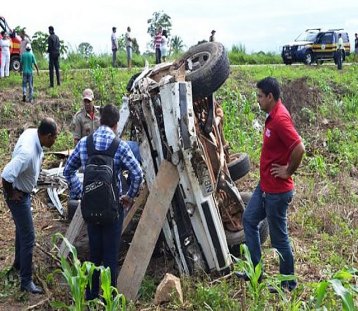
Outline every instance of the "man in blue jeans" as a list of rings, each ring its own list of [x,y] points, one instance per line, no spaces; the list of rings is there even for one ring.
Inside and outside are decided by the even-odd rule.
[[[31,193],[37,182],[41,167],[43,156],[43,146],[50,148],[54,143],[57,137],[57,126],[54,120],[50,118],[44,118],[37,129],[28,129],[23,132],[16,143],[11,160],[5,167],[1,175],[5,199],[10,210],[16,227],[15,248],[15,258],[12,269],[20,272],[21,284],[21,290],[36,294],[42,294],[42,289],[34,284],[32,278],[32,265],[33,249],[35,238],[31,207]]]
[[[104,225],[89,223],[87,225],[90,253],[90,261],[97,266],[109,267],[111,272],[111,285],[116,287],[119,250],[123,219],[124,210],[129,210],[138,191],[142,180],[142,171],[139,164],[127,143],[123,140],[119,140],[119,144],[114,156],[114,168],[119,180],[122,169],[128,169],[131,182],[128,190],[123,196],[121,182],[118,183],[118,194],[120,199],[119,216],[113,223]],[[119,111],[114,105],[108,104],[101,110],[100,127],[93,134],[93,139],[95,150],[102,151],[108,150],[113,141],[116,136],[119,117]],[[88,136],[81,139],[76,146],[74,151],[70,156],[67,162],[63,173],[67,180],[69,186],[71,199],[77,199],[81,197],[82,191],[82,186],[75,172],[82,166],[84,170],[88,159],[87,140]],[[87,288],[86,299],[90,300],[98,297],[99,293],[99,273],[95,272],[93,276],[92,285],[91,289]]]
[[[253,263],[255,267],[261,260],[261,246],[258,225],[266,217],[268,221],[270,236],[272,245],[280,254],[280,273],[284,275],[294,275],[294,260],[287,230],[287,212],[289,204],[292,200],[294,187],[292,176],[300,164],[305,151],[301,138],[298,134],[294,127],[289,113],[281,101],[280,96],[280,88],[277,80],[271,77],[267,77],[257,83],[258,90],[257,95],[260,108],[267,113],[263,137],[263,143],[260,161],[260,180],[244,213],[243,217],[243,221],[246,243],[250,252]],[[291,291],[297,286],[295,279],[281,283],[282,287]],[[237,276],[249,279],[246,275],[242,274]]]
[[[29,93],[28,100],[31,104],[33,101],[33,67],[34,65],[37,71],[37,74],[39,74],[39,69],[34,55],[31,50],[31,44],[27,42],[26,46],[25,51],[21,56],[22,79],[23,98],[23,102],[26,102],[27,85],[29,85]]]

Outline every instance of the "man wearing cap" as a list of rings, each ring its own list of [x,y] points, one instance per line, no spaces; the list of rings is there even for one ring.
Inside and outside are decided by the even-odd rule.
[[[209,42],[215,42],[215,35],[216,31],[214,30],[211,31],[211,36],[209,38]]]
[[[71,125],[75,146],[81,138],[89,135],[95,131],[99,127],[100,123],[100,116],[99,112],[95,107],[93,102],[94,100],[94,95],[92,89],[85,89],[83,92],[83,108],[75,114]]]
[[[112,66],[115,67],[116,65],[116,55],[118,48],[118,42],[116,34],[116,27],[112,27],[111,43],[112,45]]]
[[[39,74],[39,69],[34,55],[32,52],[30,43],[26,44],[25,52],[22,54],[20,59],[22,71],[22,81],[23,99],[22,97],[23,102],[26,102],[27,86],[28,84],[29,88],[29,91],[28,102],[33,103],[33,65],[34,65],[37,71],[37,74]]]

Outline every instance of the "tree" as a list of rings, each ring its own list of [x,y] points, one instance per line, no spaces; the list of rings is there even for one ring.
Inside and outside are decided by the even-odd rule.
[[[170,42],[171,50],[175,53],[181,52],[183,50],[184,46],[182,39],[178,36],[174,36],[171,40]]]
[[[43,55],[43,54],[47,53],[47,46],[48,48],[47,40],[49,35],[40,31],[37,31],[32,37],[32,48]],[[60,54],[62,55],[66,53],[67,53],[68,47],[65,45],[63,40],[60,40]]]
[[[123,50],[125,51],[126,50],[125,35],[126,34],[122,34],[118,37],[117,42],[118,40],[118,48],[119,52],[121,49],[123,52]]]
[[[153,39],[156,33],[156,29],[161,25],[162,29],[166,29],[169,37],[172,25],[171,21],[171,17],[162,11],[158,11],[160,12],[155,12],[152,14],[152,18],[148,19],[147,22],[149,25],[147,31],[147,32]]]
[[[37,51],[38,52],[42,55],[46,53],[47,51],[47,40],[48,36],[47,34],[40,31],[37,31],[32,37],[32,49]]]
[[[140,54],[139,46],[137,41],[136,38],[133,38],[132,41],[132,45],[133,53],[138,54]]]
[[[93,55],[93,47],[87,42],[82,42],[81,44],[80,42],[78,49],[78,53],[86,57]]]

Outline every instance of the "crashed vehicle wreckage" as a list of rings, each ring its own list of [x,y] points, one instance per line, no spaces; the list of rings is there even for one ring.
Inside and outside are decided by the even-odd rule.
[[[229,145],[225,139],[223,129],[224,115],[223,110],[213,94],[228,78],[230,70],[228,57],[223,45],[217,42],[198,44],[191,48],[176,62],[156,65],[152,70],[147,66],[142,72],[133,76],[127,85],[128,97],[124,97],[120,113],[118,133],[121,138],[125,132],[139,144],[145,180],[150,190],[162,161],[166,160],[175,165],[179,174],[179,183],[176,189],[162,229],[165,242],[172,255],[181,274],[192,274],[197,271],[218,272],[226,272],[232,264],[232,255],[237,256],[240,251],[239,247],[245,240],[242,224],[242,214],[252,194],[239,191],[235,183],[250,171],[249,157],[245,154],[230,154]],[[44,170],[40,176],[38,186],[46,188],[52,203],[63,216],[64,210],[57,195],[67,188],[62,175],[62,166],[56,169]],[[268,224],[266,219],[259,224],[261,244],[268,238]]]
[[[216,42],[198,44],[188,50],[180,60],[170,64],[160,64],[151,69],[147,68],[142,72],[132,77],[128,84],[129,97],[124,99],[120,116],[120,135],[127,129],[130,133],[130,139],[139,141],[146,181],[150,186],[162,161],[167,160],[177,167],[179,175],[179,182],[162,230],[166,243],[174,257],[180,273],[191,274],[197,270],[212,271],[225,271],[232,263],[232,255],[239,255],[239,247],[245,240],[242,224],[243,211],[250,197],[250,193],[240,193],[234,182],[249,173],[250,165],[247,154],[229,154],[229,144],[225,141],[223,130],[223,110],[212,94],[228,79],[230,70],[228,57],[223,45]],[[265,241],[268,235],[268,224],[265,219],[259,226],[261,242]]]

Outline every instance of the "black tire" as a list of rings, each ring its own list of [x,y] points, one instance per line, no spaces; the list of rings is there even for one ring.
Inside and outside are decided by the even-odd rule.
[[[234,256],[239,256],[240,254],[240,244],[241,244],[245,243],[245,239],[244,230],[240,230],[242,231],[234,232],[230,232],[226,231],[226,236],[230,251]],[[269,234],[269,228],[267,219],[265,218],[264,220],[259,223],[259,227],[260,239],[262,245],[267,239]],[[251,198],[252,194],[247,192],[242,192],[240,194],[246,206]]]
[[[229,61],[226,50],[222,44],[217,42],[207,42],[195,46],[189,49],[183,56],[179,62],[186,62],[186,80],[192,82],[192,95],[194,100],[206,97],[210,95],[214,92],[225,82],[229,75],[230,69]],[[189,65],[190,60],[192,64],[192,69],[189,69]]]
[[[246,153],[241,154],[237,153],[237,154],[230,155],[230,159],[231,159],[230,163],[228,163],[228,168],[232,181],[236,181],[245,176],[250,170],[250,162],[249,157]]]
[[[16,72],[19,72],[20,70],[21,61],[20,63],[20,57],[19,55],[15,55],[11,57],[10,62],[10,70],[12,70]]]
[[[311,65],[313,62],[313,55],[311,51],[307,51],[305,54],[305,58],[304,61],[306,65]]]

